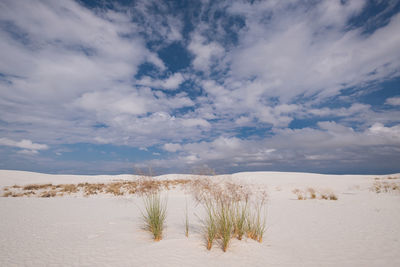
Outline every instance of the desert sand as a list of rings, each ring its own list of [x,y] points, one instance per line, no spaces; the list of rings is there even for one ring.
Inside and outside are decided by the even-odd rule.
[[[114,196],[106,193],[88,196],[74,195],[47,198],[33,197],[0,197],[0,266],[400,266],[400,192],[394,191],[378,193],[371,188],[376,181],[388,181],[387,177],[399,178],[400,174],[382,175],[326,175],[306,173],[248,172],[228,175],[236,183],[251,184],[266,188],[268,193],[267,229],[262,243],[246,238],[241,241],[233,239],[226,253],[216,243],[210,251],[206,249],[202,225],[199,219],[202,209],[187,191],[178,187],[162,193],[168,200],[166,226],[162,241],[154,242],[148,232],[144,230],[140,211],[143,207],[143,200],[137,195]],[[136,179],[134,175],[98,176],[68,175],[55,175],[16,171],[0,170],[0,194],[3,195],[6,186],[49,183],[53,184],[91,182],[107,182]],[[309,187],[319,190],[329,190],[337,196],[338,200],[309,199],[300,201],[292,191],[297,188],[303,190]],[[185,204],[188,203],[188,213],[190,225],[189,238],[184,235]],[[178,175],[170,174],[154,178],[161,179],[191,178],[190,175]],[[400,179],[391,179],[390,182],[399,183]]]

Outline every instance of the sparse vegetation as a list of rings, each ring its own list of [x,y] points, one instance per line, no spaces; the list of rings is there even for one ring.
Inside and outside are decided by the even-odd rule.
[[[169,190],[169,189],[184,185],[190,181],[184,179],[168,180],[149,180],[141,178],[141,179],[133,181],[122,181],[106,183],[91,183],[67,184],[59,184],[55,185],[51,184],[31,184],[23,186],[19,185],[7,186],[3,188],[3,197],[20,197],[25,196],[30,197],[35,196],[42,197],[42,195],[46,197],[51,197],[75,194],[83,194],[84,196],[88,196],[100,194],[111,194],[117,196],[121,196],[135,194],[144,194],[149,192],[158,191],[165,189]],[[7,194],[6,192],[11,192]]]
[[[12,192],[8,191],[3,193],[3,197],[8,197],[12,196]]]
[[[309,188],[308,187],[307,192],[309,195],[311,199],[316,199],[317,195],[316,197],[316,193],[315,189],[311,188]]]
[[[189,224],[188,209],[188,205],[186,200],[185,213],[185,236],[188,237],[189,237]]]
[[[242,238],[246,231],[246,221],[248,218],[248,201],[246,200],[244,201],[235,203],[233,209],[234,215],[233,213],[234,229],[234,236],[235,236],[240,240],[242,240]]]
[[[296,195],[298,200],[316,199],[331,200],[338,200],[338,198],[336,194],[329,189],[316,190],[310,187],[305,190],[301,190],[297,188],[295,188],[292,192]]]
[[[31,190],[29,191],[33,190],[46,189],[53,186],[51,185],[53,184],[29,184],[31,185],[27,185],[23,187],[23,190]]]
[[[224,181],[203,177],[192,181],[189,188],[195,199],[205,207],[205,218],[202,220],[204,225],[206,244],[207,249],[211,249],[214,240],[219,240],[223,251],[225,252],[229,246],[231,239],[236,237],[240,241],[247,232],[247,237],[261,242],[266,229],[266,214],[265,210],[267,197],[266,191],[261,188],[255,188],[234,183],[228,181]]]
[[[40,197],[44,198],[55,197],[57,195],[57,191],[53,190],[49,190],[51,191],[45,191],[42,193],[41,193]]]
[[[204,225],[206,241],[207,242],[206,247],[209,251],[212,248],[213,242],[216,237],[217,233],[217,225],[215,213],[216,213],[214,205],[211,201],[206,201],[208,202],[204,203],[206,210],[206,217],[204,221]]]
[[[295,188],[292,192],[297,195],[297,199],[300,200],[305,200],[306,198],[305,192],[301,190],[296,188],[296,190]]]
[[[393,180],[397,180],[399,178],[395,177],[389,177],[385,178],[375,178],[375,181],[370,189],[375,192],[378,193],[387,193],[396,192],[400,193],[400,182],[396,181],[392,181]],[[391,180],[391,181],[389,181],[387,180]]]

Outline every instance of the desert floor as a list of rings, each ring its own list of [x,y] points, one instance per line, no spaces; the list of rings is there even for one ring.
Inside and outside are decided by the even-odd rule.
[[[246,238],[241,241],[234,239],[230,244],[227,252],[223,252],[217,242],[209,252],[205,246],[204,234],[200,218],[204,208],[197,204],[190,194],[179,186],[162,193],[168,200],[166,226],[163,239],[157,243],[153,241],[150,234],[144,230],[140,210],[144,208],[142,198],[136,194],[119,196],[104,194],[85,196],[76,194],[46,198],[36,197],[0,197],[0,266],[400,266],[400,193],[398,189],[377,193],[373,186],[375,182],[399,185],[400,179],[388,179],[386,175],[328,175],[301,173],[248,172],[221,177],[242,184],[250,184],[268,189],[268,202],[267,229],[262,243]],[[25,172],[0,170],[0,195],[5,194],[4,188],[15,185],[53,183],[110,182],[117,180],[131,180],[136,178],[130,175],[106,176],[51,175]],[[297,188],[303,190],[309,187],[322,191],[328,190],[337,196],[339,200],[310,199],[300,201],[292,191]],[[186,202],[189,210],[190,231],[188,239],[184,233],[184,223]],[[173,174],[155,178],[162,180],[191,177]],[[392,174],[390,178],[400,178],[400,174]]]

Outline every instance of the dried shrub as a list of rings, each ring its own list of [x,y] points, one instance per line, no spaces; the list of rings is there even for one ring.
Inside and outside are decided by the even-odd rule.
[[[119,182],[116,182],[108,184],[107,183],[105,191],[106,193],[110,193],[116,196],[119,196],[124,195],[124,192],[121,191],[121,188],[123,184]]]
[[[381,181],[375,181],[372,186],[371,189],[373,191],[377,193],[384,193],[399,192],[400,194],[400,182],[391,182],[385,181],[379,180]],[[389,180],[393,180],[395,179],[391,179]]]
[[[329,189],[316,190],[310,187],[305,190],[301,190],[296,188],[292,191],[296,195],[298,200],[316,199],[331,200],[338,200],[338,198],[336,194]]]
[[[317,195],[316,191],[314,190],[316,189],[311,188],[307,188],[307,191],[311,199],[316,199]]]
[[[85,183],[84,185],[83,183],[84,195],[86,196],[93,195],[104,192],[105,183],[97,183],[93,184]],[[81,184],[78,184],[78,188],[80,185]],[[82,188],[82,185],[81,186]]]
[[[55,197],[57,195],[57,191],[53,190],[49,190],[51,191],[45,191],[40,194],[40,197],[45,198]]]
[[[52,184],[29,184],[31,185],[27,185],[23,187],[23,190],[29,190],[27,191],[35,190],[46,189],[53,186]]]
[[[295,188],[295,189],[291,191],[295,194],[296,194],[298,200],[305,200],[306,198],[306,193],[303,191],[299,189]]]
[[[3,193],[3,197],[8,197],[12,196],[13,193],[10,191],[5,192]]]
[[[61,185],[57,185],[56,188],[60,190],[60,192],[69,193],[69,194],[73,193],[77,193],[78,191],[78,187],[74,184],[59,184]]]
[[[211,249],[214,239],[219,240],[224,253],[227,249],[231,239],[237,237],[240,241],[244,234],[262,243],[262,237],[266,228],[266,213],[262,213],[266,206],[267,200],[267,194],[265,189],[238,184],[230,181],[206,177],[200,177],[191,181],[188,185],[188,189],[196,201],[204,206],[206,213],[206,217],[202,220],[204,228],[207,249]]]

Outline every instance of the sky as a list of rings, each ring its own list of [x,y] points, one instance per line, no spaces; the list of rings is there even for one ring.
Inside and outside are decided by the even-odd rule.
[[[308,0],[224,1],[192,0],[170,1],[140,0],[136,1],[0,0],[0,168],[51,173],[94,174],[133,173],[134,169],[150,167],[158,173],[189,173],[202,168],[212,168],[218,173],[231,173],[243,171],[287,171],[341,174],[384,174],[400,172],[400,0]]]

